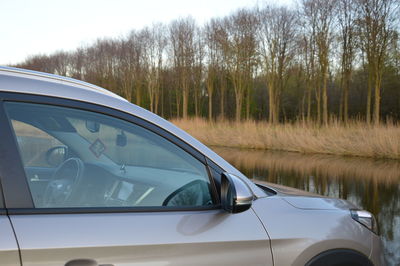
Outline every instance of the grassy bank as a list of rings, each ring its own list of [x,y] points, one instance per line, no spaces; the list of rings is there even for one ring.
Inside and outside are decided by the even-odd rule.
[[[318,154],[331,154],[351,156],[358,156],[376,158],[381,158],[400,159],[400,126],[391,124],[374,126],[368,126],[364,123],[360,122],[353,122],[346,126],[336,123],[321,127],[311,124],[301,123],[272,125],[265,122],[246,121],[240,122],[231,122],[227,121],[211,122],[198,118],[183,120],[171,120],[174,124],[186,131],[207,145],[243,148],[286,151],[303,153]]]

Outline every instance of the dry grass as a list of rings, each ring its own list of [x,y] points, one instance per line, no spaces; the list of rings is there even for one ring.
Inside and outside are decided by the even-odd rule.
[[[346,126],[339,123],[332,123],[328,126],[320,126],[298,122],[293,124],[289,123],[285,124],[273,125],[263,122],[248,121],[238,122],[221,121],[215,122],[210,122],[204,119],[195,118],[186,120],[172,120],[173,123],[207,145],[216,146],[286,151],[303,153],[318,154],[330,154],[379,158],[400,159],[400,127],[393,124],[388,124],[376,126],[368,126],[364,123],[355,121]]]

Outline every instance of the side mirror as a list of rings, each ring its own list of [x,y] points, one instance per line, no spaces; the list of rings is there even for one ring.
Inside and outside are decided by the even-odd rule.
[[[64,146],[57,146],[49,149],[46,153],[46,159],[47,163],[51,166],[56,167],[58,166],[68,158],[68,147]]]
[[[223,209],[231,213],[239,213],[248,210],[251,206],[253,199],[253,194],[247,184],[238,177],[232,174],[226,173],[222,173],[221,178],[221,201]]]

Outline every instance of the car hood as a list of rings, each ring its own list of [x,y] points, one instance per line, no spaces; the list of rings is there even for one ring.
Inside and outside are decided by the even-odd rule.
[[[286,201],[289,204],[296,208],[308,210],[341,210],[358,209],[357,206],[343,199],[331,198],[305,191],[293,188],[258,180],[254,180],[255,183],[261,186],[266,187],[271,190],[275,192],[275,197],[279,197]]]

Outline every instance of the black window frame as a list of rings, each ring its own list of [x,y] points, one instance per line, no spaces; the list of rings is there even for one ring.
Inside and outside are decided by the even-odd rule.
[[[0,215],[5,215],[7,214],[4,203],[4,198],[2,186],[1,181],[1,177],[0,180]]]
[[[151,122],[127,112],[113,108],[88,102],[51,96],[36,95],[16,92],[0,92],[0,125],[2,125],[2,130],[0,130],[0,159],[2,159],[0,166],[0,183],[3,189],[4,204],[8,214],[55,214],[92,213],[141,212],[191,211],[221,209],[220,198],[217,187],[216,181],[211,174],[209,160],[200,152],[183,140]],[[215,204],[210,206],[176,207],[157,206],[153,207],[85,207],[63,208],[35,208],[21,157],[19,151],[14,131],[11,124],[4,107],[5,102],[40,104],[59,107],[72,108],[96,113],[123,120],[149,130],[176,145],[191,155],[198,160],[205,166],[210,182],[211,195]],[[6,167],[10,165],[14,167]]]

